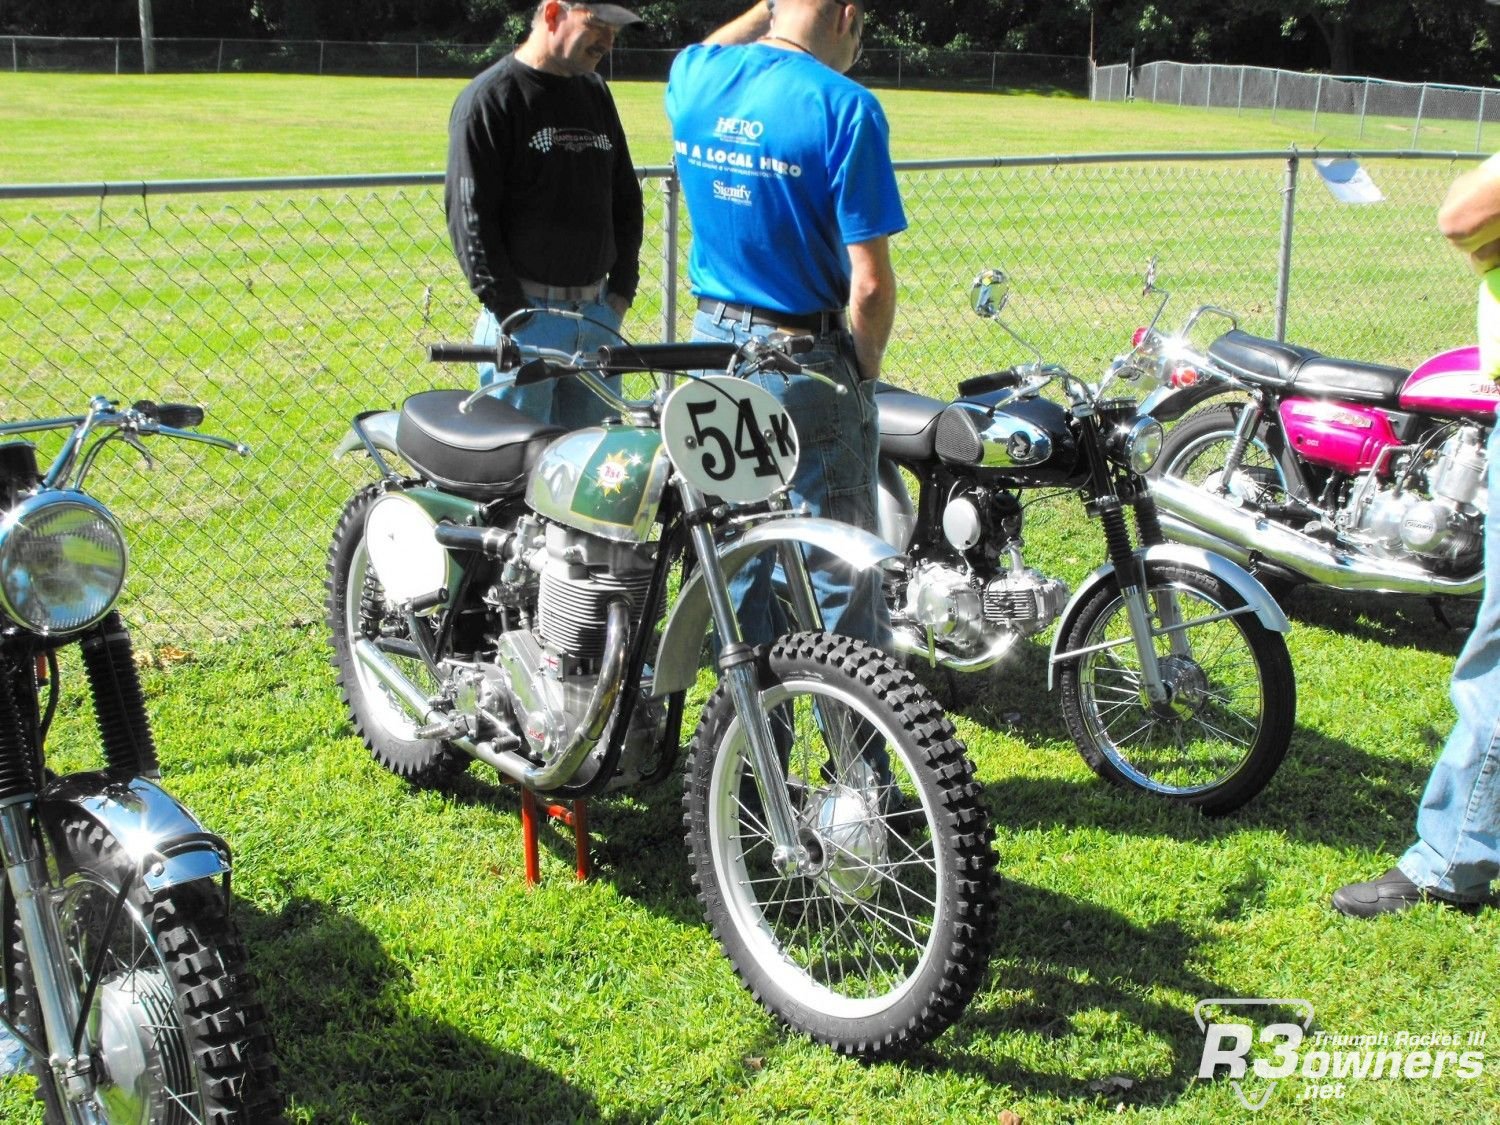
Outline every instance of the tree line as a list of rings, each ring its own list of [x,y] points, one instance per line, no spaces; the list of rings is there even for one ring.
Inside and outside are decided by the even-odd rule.
[[[1481,85],[1497,84],[1500,8],[1480,0],[907,0],[891,3],[871,0],[866,33],[867,46],[1090,55],[1101,63],[1165,59],[1275,67],[1406,80]],[[438,40],[504,46],[523,38],[535,0],[66,0],[0,0],[0,33],[73,36],[135,36],[145,24],[159,37],[226,37],[376,41]],[[744,8],[743,0],[624,0],[646,19],[621,37],[620,46],[659,48],[690,43]]]

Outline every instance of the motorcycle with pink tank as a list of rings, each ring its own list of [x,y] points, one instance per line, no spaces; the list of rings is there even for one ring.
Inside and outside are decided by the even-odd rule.
[[[1164,532],[1173,540],[1217,551],[1247,566],[1274,590],[1309,584],[1343,590],[1431,597],[1441,617],[1443,604],[1480,595],[1486,494],[1486,445],[1500,400],[1500,387],[1480,370],[1477,347],[1459,347],[1435,355],[1411,369],[1330,356],[1308,347],[1242,332],[1232,312],[1204,307],[1191,320],[1208,314],[1228,320],[1230,327],[1200,351],[1191,341],[1190,329],[1171,335],[1141,329],[1135,344],[1157,364],[1161,385],[1142,407],[1163,422],[1179,419],[1168,431],[1152,482]]]

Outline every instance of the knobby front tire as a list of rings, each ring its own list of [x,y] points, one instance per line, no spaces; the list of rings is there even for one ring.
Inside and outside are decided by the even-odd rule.
[[[901,1055],[934,1038],[958,1018],[984,976],[992,945],[995,913],[991,835],[969,759],[946,716],[913,677],[883,653],[850,638],[818,632],[786,635],[758,657],[758,697],[786,763],[787,791],[813,871],[783,876],[771,864],[772,844],[755,779],[746,733],[722,684],[706,704],[690,748],[684,805],[692,878],[708,919],[739,976],[761,1004],[791,1028],[848,1055],[875,1059]]]
[[[222,888],[214,881],[198,880],[152,893],[136,880],[111,931],[107,924],[119,889],[134,876],[134,866],[113,837],[89,817],[70,810],[49,827],[59,876],[58,916],[72,984],[81,1001],[94,964],[104,965],[88,1016],[97,1086],[92,1110],[104,1120],[183,1125],[205,1122],[250,1125],[283,1120],[272,1043],[242,942],[228,917]],[[21,945],[19,921],[12,908],[6,922],[7,1012],[28,1040],[44,1042],[30,968]],[[48,1122],[72,1121],[49,1068],[32,1060]]]

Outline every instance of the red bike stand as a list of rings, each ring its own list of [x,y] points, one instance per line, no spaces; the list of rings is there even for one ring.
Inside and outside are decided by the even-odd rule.
[[[585,800],[573,800],[570,808],[559,804],[543,804],[531,790],[521,786],[521,814],[526,882],[528,886],[536,886],[540,880],[538,846],[538,825],[542,815],[551,820],[559,820],[573,829],[576,856],[576,872],[578,880],[586,881],[591,875],[586,806]]]

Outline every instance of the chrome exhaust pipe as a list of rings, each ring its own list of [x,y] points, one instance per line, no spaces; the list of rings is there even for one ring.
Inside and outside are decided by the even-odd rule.
[[[597,746],[607,728],[623,685],[629,634],[629,606],[620,599],[608,605],[606,637],[597,684],[583,716],[569,740],[553,753],[549,739],[547,764],[537,765],[516,751],[497,749],[488,743],[476,743],[465,735],[444,740],[531,789],[544,792],[567,784]],[[362,638],[353,644],[354,658],[392,691],[423,726],[443,722],[449,715],[436,710],[418,687],[388,660],[370,640]]]
[[[1163,532],[1171,540],[1217,552],[1248,568],[1256,559],[1273,564],[1314,583],[1345,591],[1364,591],[1432,596],[1468,596],[1481,594],[1484,583],[1483,570],[1462,578],[1444,578],[1407,563],[1351,554],[1237,506],[1212,493],[1174,477],[1153,478],[1149,488],[1158,505]]]
[[[980,653],[969,657],[961,657],[935,645],[930,650],[924,630],[911,626],[895,625],[892,632],[894,650],[901,655],[912,656],[959,673],[983,672],[998,663],[1023,635],[1013,630],[1005,632]]]

